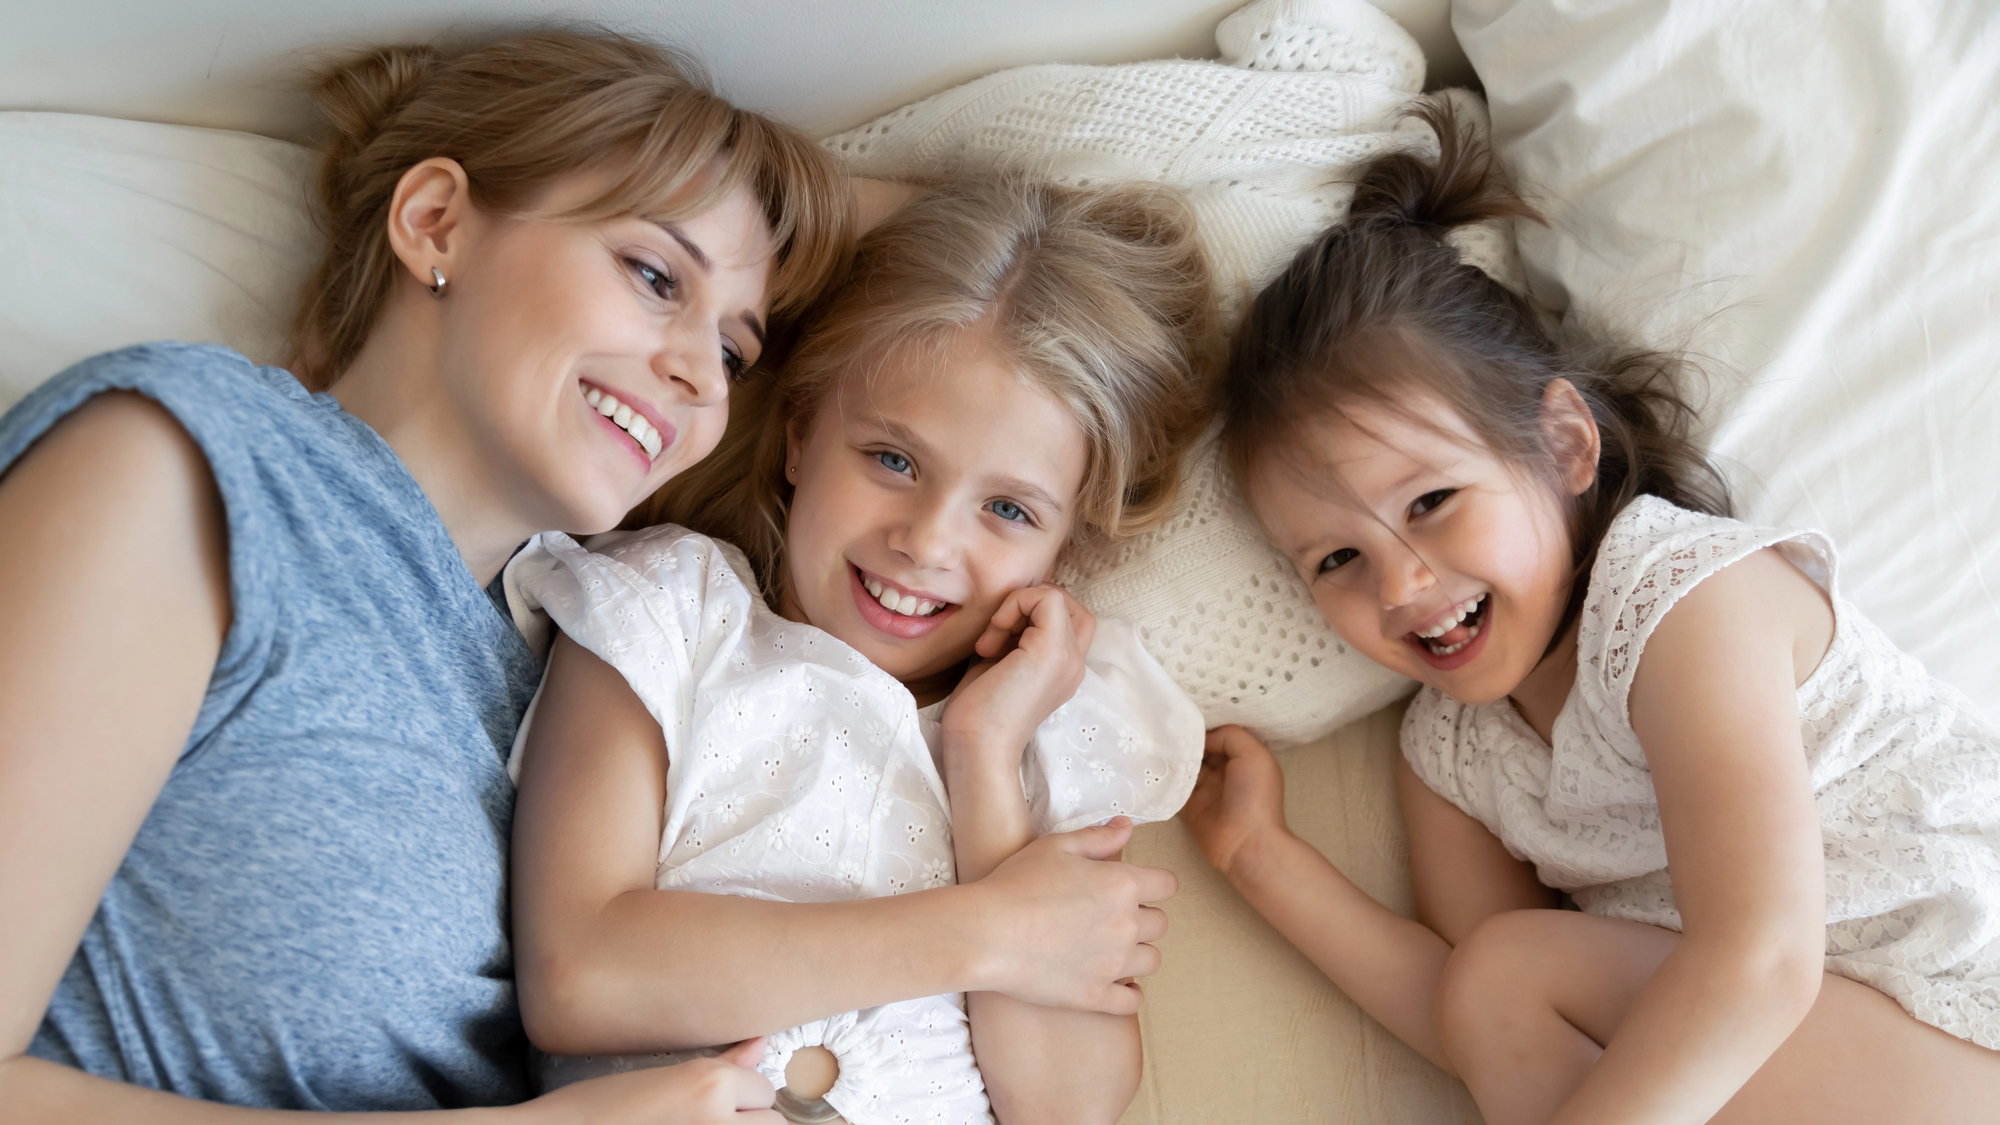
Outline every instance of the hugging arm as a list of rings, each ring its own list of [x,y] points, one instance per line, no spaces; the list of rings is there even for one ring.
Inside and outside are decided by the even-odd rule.
[[[1503,911],[1552,906],[1555,895],[1535,881],[1531,868],[1512,858],[1483,826],[1425,787],[1406,763],[1398,762],[1398,790],[1409,833],[1419,921],[1404,918],[1377,902],[1284,825],[1282,772],[1272,753],[1241,727],[1212,730],[1199,779],[1182,815],[1210,861],[1262,915],[1355,1002],[1398,1037],[1443,1069],[1451,1071],[1438,1024],[1438,993],[1452,945],[1486,918]]]
[[[661,729],[617,671],[565,637],[559,637],[525,752],[515,827],[514,902],[518,970],[524,1019],[537,1046],[556,1054],[643,1053],[735,1041],[847,1011],[948,992],[990,988],[1044,1004],[1130,1013],[1137,1002],[1116,980],[1147,970],[1152,949],[1137,944],[1141,882],[1125,864],[1098,863],[1081,855],[1074,834],[1037,841],[976,883],[884,898],[825,903],[783,903],[654,887],[668,762]]]

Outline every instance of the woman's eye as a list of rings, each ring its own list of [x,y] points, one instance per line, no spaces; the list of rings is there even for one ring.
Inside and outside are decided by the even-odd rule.
[[[1441,489],[1426,493],[1416,499],[1412,504],[1410,509],[1412,516],[1420,516],[1436,508],[1452,495],[1456,491],[1451,489]]]
[[[1011,522],[1030,520],[1028,512],[1018,504],[1005,500],[995,500],[987,505],[987,509],[1004,520]]]
[[[678,282],[671,274],[640,261],[630,259],[630,265],[643,283],[662,299],[670,299],[678,288]]]
[[[1336,570],[1358,557],[1359,551],[1349,548],[1342,548],[1331,553],[1322,560],[1319,570],[1322,574]]]
[[[891,451],[882,451],[875,454],[876,459],[886,468],[895,473],[902,474],[909,472],[912,466],[909,460],[901,454]]]
[[[740,354],[729,348],[725,348],[722,353],[724,366],[729,378],[733,382],[741,382],[747,374],[750,365]]]

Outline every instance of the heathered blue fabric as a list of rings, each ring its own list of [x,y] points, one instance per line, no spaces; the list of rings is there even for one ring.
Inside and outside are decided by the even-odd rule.
[[[152,397],[177,418],[205,453],[226,507],[233,619],[191,737],[104,898],[31,1046],[31,1053],[126,1082],[231,1104],[313,1110],[413,1109],[513,1102],[525,1095],[524,1058],[507,927],[506,852],[515,795],[503,767],[512,737],[541,672],[536,659],[464,565],[433,507],[384,440],[325,394],[311,395],[285,370],[256,367],[228,348],[154,343],[94,357],[53,378],[0,419],[0,469],[12,464],[35,438],[94,393],[121,387]],[[144,556],[129,560],[134,585],[147,581]]]

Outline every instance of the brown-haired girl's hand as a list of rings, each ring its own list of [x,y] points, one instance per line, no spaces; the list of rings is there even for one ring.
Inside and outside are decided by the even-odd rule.
[[[1057,708],[1072,699],[1083,681],[1085,658],[1097,627],[1094,615],[1066,591],[1050,584],[1013,591],[1002,603],[975,645],[976,659],[955,690],[941,720],[947,748],[974,747],[1009,757],[1014,767],[1037,727]]]
[[[766,1040],[762,1036],[737,1044],[716,1057],[596,1078],[566,1086],[520,1107],[536,1123],[571,1125],[783,1125],[783,1118],[774,1108],[775,1090],[753,1066],[763,1057]]]
[[[1282,770],[1269,750],[1241,726],[1227,725],[1208,732],[1198,779],[1179,817],[1191,831],[1210,864],[1232,878],[1254,863],[1265,842],[1288,832],[1284,820]]]

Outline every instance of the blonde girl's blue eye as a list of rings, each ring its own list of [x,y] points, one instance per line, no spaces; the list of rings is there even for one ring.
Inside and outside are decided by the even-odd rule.
[[[1420,516],[1428,513],[1444,503],[1456,491],[1452,489],[1439,489],[1424,494],[1416,499],[1412,504],[1410,509],[1412,516]]]
[[[1029,513],[1019,505],[1011,501],[1005,500],[995,500],[987,505],[987,509],[1004,520],[1011,522],[1032,522]]]
[[[900,474],[906,474],[911,470],[912,466],[909,460],[902,455],[893,451],[880,451],[874,455],[880,464],[892,472]]]
[[[1331,553],[1322,560],[1318,571],[1323,574],[1332,572],[1346,565],[1359,556],[1359,551],[1349,548],[1342,548]]]

